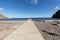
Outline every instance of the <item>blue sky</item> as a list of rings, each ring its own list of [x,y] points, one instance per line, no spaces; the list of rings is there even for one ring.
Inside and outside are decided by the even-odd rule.
[[[60,9],[60,0],[0,0],[0,14],[2,14],[10,18],[26,18],[39,17],[45,17],[43,18],[47,17],[51,17],[56,11]]]

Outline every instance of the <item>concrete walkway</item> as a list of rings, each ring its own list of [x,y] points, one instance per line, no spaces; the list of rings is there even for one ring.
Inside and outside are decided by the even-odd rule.
[[[18,28],[13,32],[5,38],[2,40],[44,40],[40,33],[31,19],[28,20],[28,21],[23,24],[23,25]]]

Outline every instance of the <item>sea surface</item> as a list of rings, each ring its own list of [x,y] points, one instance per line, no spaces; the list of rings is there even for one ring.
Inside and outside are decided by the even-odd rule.
[[[8,18],[6,19],[0,19],[0,21],[21,21],[30,19],[35,20],[39,20],[37,21],[44,20],[60,20],[60,18]]]

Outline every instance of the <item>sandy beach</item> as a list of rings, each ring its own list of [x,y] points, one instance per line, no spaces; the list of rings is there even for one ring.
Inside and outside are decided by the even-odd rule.
[[[0,40],[60,40],[60,0],[0,0]]]
[[[3,39],[16,29],[20,26],[18,25],[22,25],[25,21],[0,21],[0,40],[2,40]]]
[[[56,21],[53,21],[51,20],[51,21],[47,21],[47,20],[46,21],[33,21],[32,19],[31,21],[0,21],[0,40],[17,40],[17,37],[19,37],[19,40],[25,40],[28,39],[28,40],[33,40],[34,39],[34,40],[37,40],[37,39],[40,40],[41,39],[41,40],[60,40],[60,27],[56,25],[57,24]],[[17,37],[14,37],[15,34]],[[12,36],[12,39],[11,39]],[[17,33],[17,34],[16,33]],[[21,36],[20,36],[21,35]],[[33,36],[32,35],[33,35]],[[16,38],[16,39],[15,38]],[[21,39],[20,39],[21,38]]]

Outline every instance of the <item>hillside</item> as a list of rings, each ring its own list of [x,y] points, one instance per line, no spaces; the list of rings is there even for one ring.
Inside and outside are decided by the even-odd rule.
[[[1,14],[0,15],[0,19],[6,19],[7,17]]]

